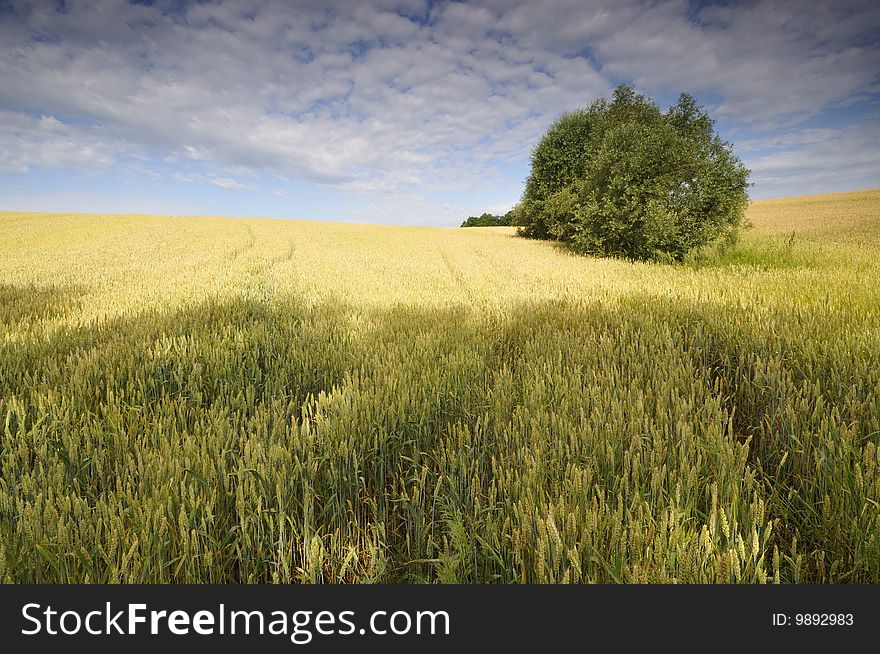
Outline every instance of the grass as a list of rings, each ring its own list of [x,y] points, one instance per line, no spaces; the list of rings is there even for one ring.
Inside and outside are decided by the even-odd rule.
[[[516,239],[508,228],[434,229],[201,217],[0,214],[4,253],[0,265],[0,577],[8,582],[695,582],[880,583],[880,190],[753,203],[749,211],[754,227],[734,251],[677,267],[575,257],[545,243]]]

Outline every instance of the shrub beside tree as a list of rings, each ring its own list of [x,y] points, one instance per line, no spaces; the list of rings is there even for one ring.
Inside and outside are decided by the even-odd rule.
[[[581,110],[563,115],[552,125],[534,149],[522,200],[513,211],[521,236],[562,241],[580,253],[640,260],[681,261],[692,250],[714,244],[734,243],[744,220],[744,211],[748,201],[749,172],[732,151],[732,147],[714,132],[714,122],[692,96],[683,93],[676,104],[663,113],[653,101],[623,84],[616,89],[611,100],[600,99]]]

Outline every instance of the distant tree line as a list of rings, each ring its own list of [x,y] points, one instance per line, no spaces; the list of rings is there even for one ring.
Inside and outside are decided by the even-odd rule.
[[[513,212],[512,210],[503,215],[496,215],[489,213],[484,213],[479,216],[469,216],[461,225],[461,227],[484,227],[507,226],[513,225]]]

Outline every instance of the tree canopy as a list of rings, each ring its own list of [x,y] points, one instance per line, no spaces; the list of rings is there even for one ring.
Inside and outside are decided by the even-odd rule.
[[[713,120],[691,95],[681,94],[677,103],[664,112],[652,101],[625,84],[616,88],[611,100],[600,98],[585,108],[563,115],[552,125],[534,149],[522,200],[515,209],[515,221],[522,236],[562,241],[578,252],[603,256],[617,256],[635,260],[682,260],[688,252],[707,245],[734,241],[741,226],[748,199],[748,171],[732,151],[732,147],[715,133]]]

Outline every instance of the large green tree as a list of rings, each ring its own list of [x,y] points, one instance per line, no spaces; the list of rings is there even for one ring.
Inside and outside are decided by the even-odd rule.
[[[748,199],[749,172],[732,151],[732,147],[714,132],[714,122],[690,95],[682,94],[677,103],[664,112],[652,101],[625,84],[616,89],[611,100],[599,99],[584,109],[563,115],[553,124],[534,149],[523,197],[514,214],[521,236],[558,240],[585,254],[623,257],[634,260],[682,260],[688,252],[707,245],[734,241],[741,226]]]

